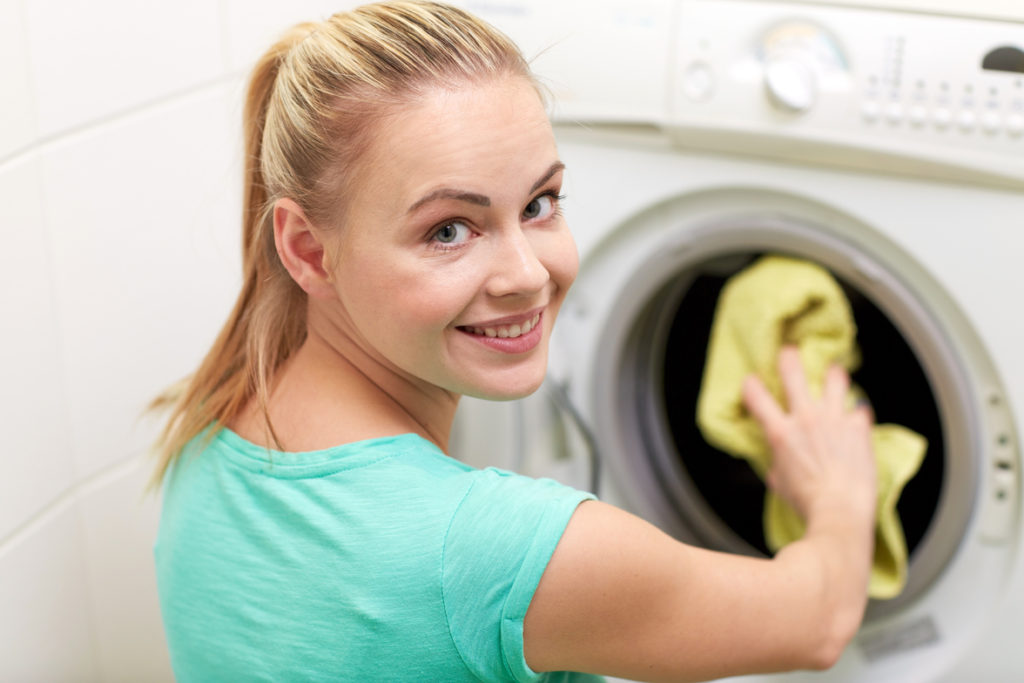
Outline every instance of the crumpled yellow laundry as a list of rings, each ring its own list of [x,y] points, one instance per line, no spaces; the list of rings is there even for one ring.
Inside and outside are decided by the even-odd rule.
[[[749,373],[757,373],[782,406],[786,404],[777,365],[778,353],[785,344],[797,345],[812,394],[820,396],[828,367],[835,362],[851,373],[860,364],[859,352],[855,342],[856,328],[850,306],[839,285],[825,269],[804,260],[769,254],[729,279],[719,298],[710,337],[707,358],[697,409],[697,423],[707,441],[720,450],[747,460],[762,479],[770,466],[771,452],[759,424],[742,403],[742,382]],[[876,546],[869,588],[870,597],[882,599],[896,597],[905,586],[908,560],[905,537],[895,507],[904,486],[917,472],[927,448],[926,438],[900,425],[885,424],[873,427],[872,436],[878,475]],[[802,536],[806,527],[797,512],[769,489],[766,496],[763,521],[767,546],[773,551]],[[864,393],[852,386],[848,401],[852,404]]]

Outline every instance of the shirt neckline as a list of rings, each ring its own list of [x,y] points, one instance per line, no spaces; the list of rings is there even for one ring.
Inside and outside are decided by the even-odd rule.
[[[405,452],[430,450],[443,457],[448,457],[437,445],[421,436],[412,432],[351,442],[324,449],[308,451],[282,451],[261,446],[246,439],[227,427],[221,427],[209,446],[221,445],[220,450],[234,463],[250,471],[283,478],[294,478],[322,476],[344,470],[357,468],[392,458]]]

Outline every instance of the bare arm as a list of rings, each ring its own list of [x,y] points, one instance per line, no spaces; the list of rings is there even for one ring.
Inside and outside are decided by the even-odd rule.
[[[875,474],[870,442],[870,417],[865,408],[847,412],[843,404],[849,378],[840,370],[831,371],[821,400],[810,398],[795,350],[787,348],[779,359],[791,412],[785,413],[756,379],[744,386],[746,404],[765,428],[775,456],[768,482],[806,518],[809,529],[803,539],[787,546],[772,559],[755,559],[709,551],[677,542],[641,519],[601,502],[583,503],[573,516],[541,580],[525,619],[526,660],[534,670],[579,670],[653,681],[689,681],[746,673],[831,666],[855,632],[863,615],[873,546]]]

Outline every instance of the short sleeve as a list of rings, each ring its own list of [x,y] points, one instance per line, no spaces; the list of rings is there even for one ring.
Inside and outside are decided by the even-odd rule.
[[[442,572],[443,600],[453,641],[464,662],[473,674],[482,680],[535,681],[540,677],[526,665],[523,647],[523,620],[541,577],[576,507],[594,496],[547,479],[533,479],[494,469],[480,471],[455,512],[445,538]]]

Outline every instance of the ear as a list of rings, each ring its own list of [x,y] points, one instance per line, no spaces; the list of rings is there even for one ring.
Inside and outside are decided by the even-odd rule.
[[[315,228],[305,215],[301,207],[292,199],[282,198],[275,203],[273,213],[275,245],[279,258],[296,283],[311,297],[324,298],[335,295],[331,283],[332,276],[327,266],[325,257],[326,251],[323,244],[323,233]]]

